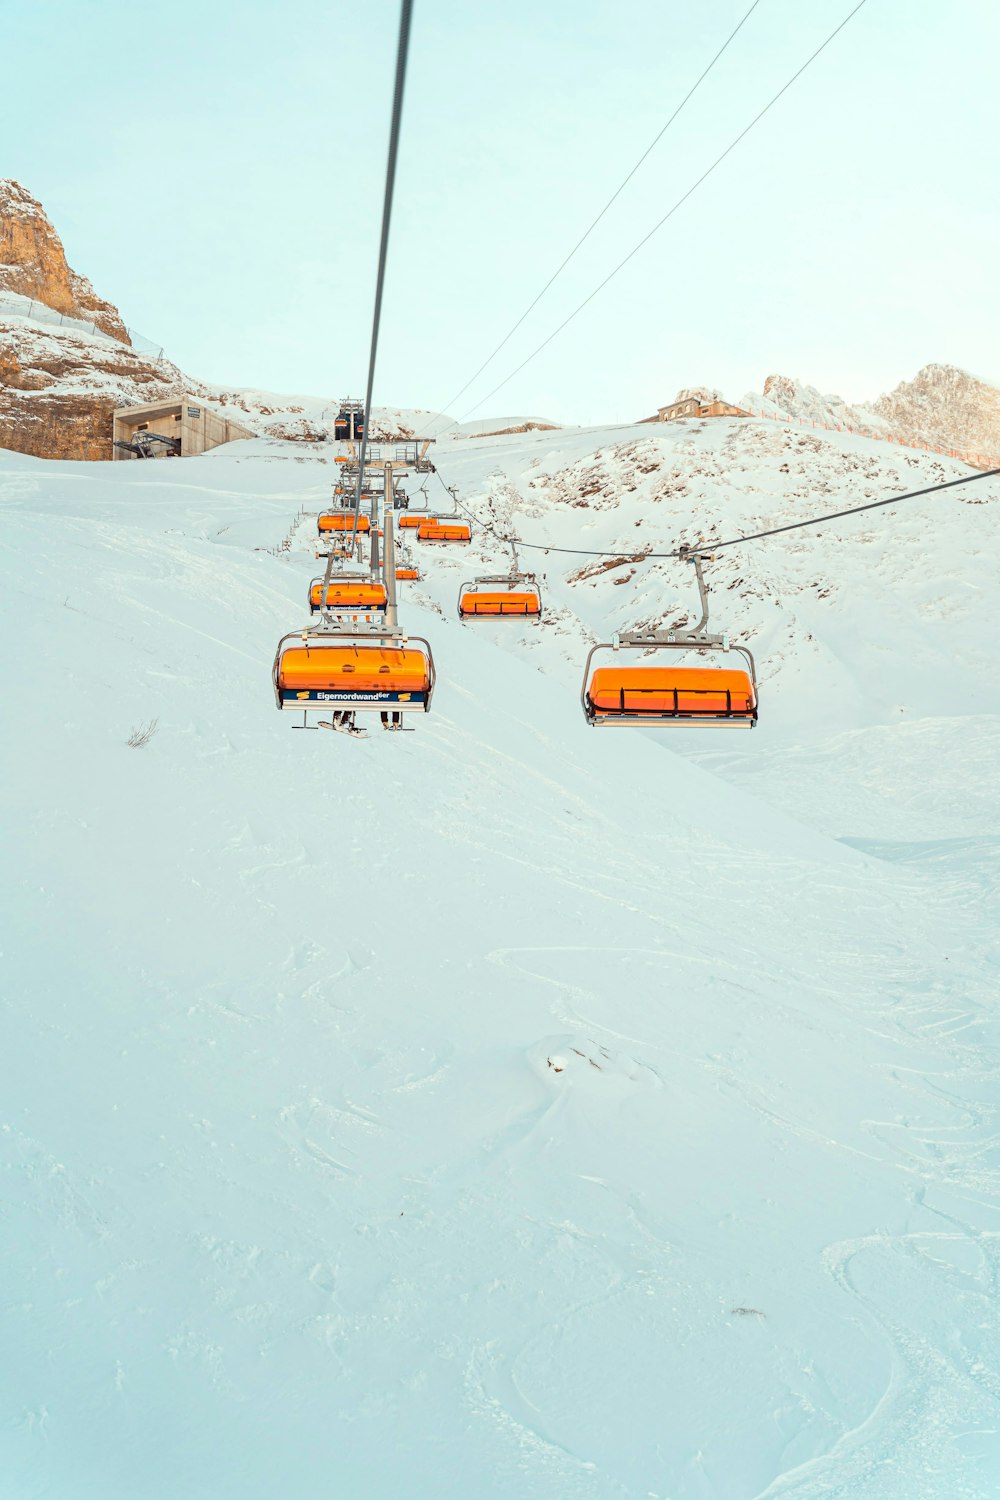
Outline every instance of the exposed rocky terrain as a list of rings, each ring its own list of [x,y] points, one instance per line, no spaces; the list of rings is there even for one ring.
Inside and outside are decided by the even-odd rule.
[[[947,364],[929,364],[921,369],[912,381],[904,382],[872,404],[875,411],[904,440],[923,443],[952,445],[966,451],[1000,454],[1000,388],[968,372]]]
[[[61,240],[40,203],[18,182],[0,179],[0,446],[48,458],[109,459],[114,407],[139,404],[189,391],[260,435],[307,442],[325,441],[337,406],[335,398],[277,395],[266,392],[210,385],[186,375],[175,365],[133,346],[117,307],[97,295],[89,280],[69,267]],[[939,445],[972,456],[1000,455],[1000,388],[951,365],[928,364],[911,380],[868,403],[851,403],[782,374],[769,374],[761,391],[744,394],[738,404],[778,420],[789,418],[917,445]],[[372,414],[371,437],[391,441],[442,430],[440,414],[379,408]],[[468,435],[496,437],[549,429],[549,423],[526,419],[492,420],[464,427]],[[721,394],[712,387],[692,386],[679,391],[676,400],[693,395],[709,400]]]
[[[765,379],[762,392],[749,391],[737,403],[753,411],[780,417],[788,416],[818,423],[825,426],[842,427],[877,437],[884,436],[891,428],[891,424],[870,405],[863,403],[851,404],[835,393],[822,393],[816,388],[793,378],[779,374],[770,374]]]
[[[41,205],[21,184],[10,179],[0,179],[0,290],[36,299],[56,312],[91,323],[118,342],[128,344],[128,334],[118,311],[112,304],[98,297],[90,281],[69,267],[61,240]]]
[[[928,364],[910,381],[901,382],[893,391],[868,402],[852,403],[835,393],[826,393],[793,377],[775,373],[767,375],[761,391],[750,390],[738,398],[737,404],[753,413],[781,420],[788,419],[909,444],[950,449],[973,460],[1000,457],[1000,388],[957,367],[944,364]],[[680,401],[693,396],[707,402],[723,394],[704,385],[679,389],[673,400]]]
[[[0,179],[0,446],[44,457],[67,459],[107,459],[111,457],[112,413],[116,406],[159,400],[186,383],[181,371],[165,360],[153,360],[133,348],[118,309],[96,295],[91,283],[68,266],[61,240],[40,204],[17,182]],[[60,324],[49,320],[54,313],[79,322]]]
[[[41,204],[17,182],[0,179],[0,446],[46,458],[100,460],[110,459],[114,408],[169,398],[186,390],[261,436],[315,443],[328,438],[338,402],[330,397],[276,395],[267,392],[211,385],[187,375],[168,359],[151,357],[133,344],[117,307],[97,296],[90,281],[69,267],[61,240]],[[389,441],[409,438],[424,432],[437,414],[381,408],[372,415],[371,436]]]

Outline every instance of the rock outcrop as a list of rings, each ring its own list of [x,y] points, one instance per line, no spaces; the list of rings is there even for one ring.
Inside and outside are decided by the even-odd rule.
[[[796,379],[778,374],[770,374],[765,380],[762,393],[751,392],[742,398],[741,404],[753,411],[762,411],[770,415],[785,416],[817,423],[823,426],[847,428],[875,437],[884,437],[891,425],[871,406],[864,404],[850,404],[837,394],[825,393]]]
[[[90,280],[69,268],[61,241],[40,203],[19,183],[10,179],[0,179],[0,289],[39,301],[56,312],[91,323],[115,340],[128,344],[128,335],[117,308],[97,296]]]
[[[7,319],[0,303],[0,446],[48,459],[111,459],[114,408],[154,401],[191,386],[180,371],[169,362],[148,363],[126,344],[63,327],[51,326],[21,317]]]
[[[1000,455],[1000,388],[955,366],[935,363],[924,366],[910,382],[904,382],[872,404],[875,410],[904,441],[952,447],[965,452],[985,455]]]
[[[723,393],[714,387],[702,386],[680,388],[675,395],[671,404],[676,404],[686,400],[694,400],[707,405],[718,400],[725,400]]]
[[[951,365],[931,364],[921,369],[911,382],[902,382],[894,391],[866,404],[850,404],[836,394],[825,394],[793,378],[773,373],[766,378],[762,393],[749,392],[742,401],[750,410],[781,418],[788,417],[823,426],[846,428],[877,438],[888,438],[921,447],[942,448],[975,463],[1000,453],[1000,388]]]
[[[775,373],[766,376],[762,391],[749,391],[737,403],[752,413],[829,428],[850,430],[867,436],[948,451],[976,465],[1000,456],[1000,387],[951,365],[931,364],[921,369],[911,382],[902,382],[895,390],[868,403],[851,403],[835,393],[825,393],[795,378]],[[719,395],[703,386],[680,390],[675,400]]]
[[[0,446],[46,458],[109,459],[112,453],[112,418],[115,407],[161,399],[189,384],[178,369],[164,360],[152,361],[135,350],[116,307],[98,297],[89,281],[68,266],[62,243],[40,204],[17,182],[0,179]],[[57,315],[73,321],[60,324]]]

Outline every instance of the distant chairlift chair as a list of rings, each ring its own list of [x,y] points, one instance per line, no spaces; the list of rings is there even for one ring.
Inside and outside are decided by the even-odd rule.
[[[533,575],[514,573],[500,576],[483,576],[462,584],[459,592],[458,613],[460,620],[471,617],[538,618],[542,611],[540,588]]]

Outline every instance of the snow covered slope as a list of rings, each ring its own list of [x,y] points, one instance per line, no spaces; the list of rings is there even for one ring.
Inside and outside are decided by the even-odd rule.
[[[238,389],[189,381],[189,389],[195,389],[223,415],[242,424],[263,437],[290,440],[324,440],[332,437],[334,420],[340,407],[339,400],[329,397],[283,394],[246,388]],[[433,430],[440,430],[451,420],[443,414],[424,410],[376,406],[374,410],[370,437],[388,441],[426,435]]]
[[[993,482],[721,556],[712,571],[719,624],[754,633],[763,682],[760,730],[738,737],[592,733],[576,698],[582,643],[622,622],[684,615],[694,601],[675,565],[648,561],[588,574],[586,558],[532,554],[549,579],[542,625],[456,621],[457,582],[508,555],[480,529],[470,552],[422,552],[427,581],[403,596],[406,625],[432,639],[441,677],[433,711],[412,736],[296,734],[273,706],[268,673],[276,639],[303,619],[315,513],[329,497],[333,469],[321,450],[257,440],[171,465],[60,465],[0,452],[4,657],[2,974],[6,1071],[0,1145],[5,1170],[0,1469],[12,1497],[313,1500],[316,1495],[524,1500],[994,1497],[1000,1485],[996,1105],[996,722],[988,690],[997,583]],[[857,439],[825,444],[763,424],[720,423],[660,431],[534,433],[440,445],[440,467],[477,514],[551,544],[656,550],[698,530],[732,534],[958,470]],[[130,730],[156,720],[146,748],[128,748]]]

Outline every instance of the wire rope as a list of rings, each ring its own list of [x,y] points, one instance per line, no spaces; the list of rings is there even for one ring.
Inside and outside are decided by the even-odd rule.
[[[492,362],[542,299],[572,260],[689,102],[738,34],[759,4],[759,0],[753,2],[653,139],[580,237],[538,293],[487,358],[445,405],[445,410],[458,400]]]
[[[868,0],[859,0],[854,7],[777,92],[663,216],[596,287],[578,305],[518,366],[451,425],[464,421],[495,395],[541,353],[618,274],[659,231],[760,122],[862,8]]]
[[[1000,468],[977,472],[952,480],[815,517],[724,540],[699,543],[699,549],[714,552],[747,542],[755,541],[792,531],[825,524],[835,520],[917,498],[1000,475]],[[476,521],[482,529],[506,545],[512,544],[524,549],[580,556],[615,558],[630,561],[636,560],[636,552],[623,553],[596,549],[577,549],[532,542],[516,536],[504,536],[486,523]],[[681,548],[676,548],[670,551],[642,553],[642,559],[672,559],[681,556]],[[451,497],[459,503],[438,472],[438,477]],[[472,520],[478,520],[469,510],[460,506]]]
[[[361,498],[364,481],[370,420],[393,201],[413,6],[413,0],[401,0],[392,111],[389,138],[372,328],[357,482],[354,503],[354,518],[351,536],[351,552],[356,551]],[[321,594],[321,607],[326,608],[327,590],[335,554],[330,551]],[[372,541],[374,561],[377,545],[377,502],[373,489],[372,522],[376,534]]]

